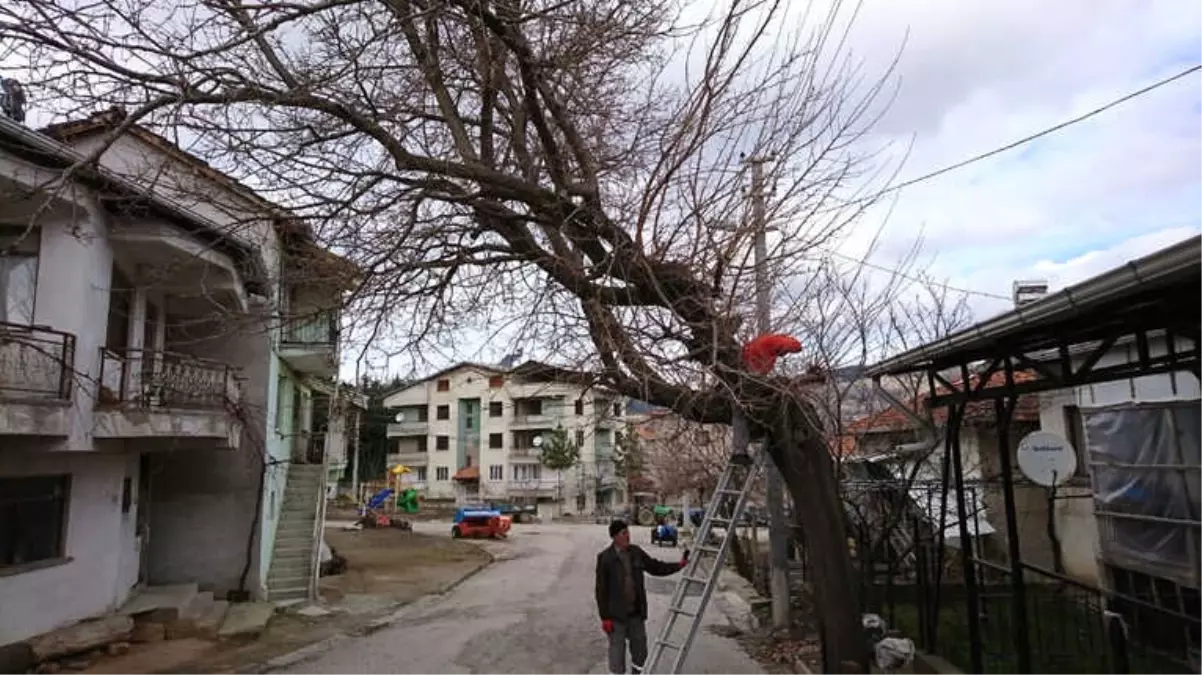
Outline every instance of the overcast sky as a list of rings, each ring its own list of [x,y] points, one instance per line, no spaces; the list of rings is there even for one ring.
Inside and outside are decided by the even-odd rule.
[[[1202,76],[1195,74],[1089,120],[1009,152],[903,190],[886,227],[888,242],[873,260],[881,263],[897,257],[888,244],[903,248],[921,228],[933,272],[955,286],[1005,296],[1016,278],[1043,278],[1059,289],[1199,232],[1202,138],[1199,131]],[[913,178],[1052,126],[1200,62],[1200,4],[1189,0],[1010,0],[1003,2],[948,0],[866,0],[853,33],[852,46],[871,62],[883,63],[906,41],[898,69],[901,91],[877,129],[878,139],[894,140],[900,150],[913,138],[912,151],[899,179]],[[977,296],[973,303],[978,320],[1007,308],[1008,302]]]
[[[1197,73],[1100,115],[1009,152],[902,190],[891,204],[883,242],[870,260],[886,267],[898,259],[921,231],[925,238],[923,261],[934,275],[954,286],[979,292],[970,297],[976,320],[1007,310],[1014,279],[1047,279],[1053,290],[1084,279],[1200,232],[1202,80]],[[1006,144],[1086,112],[1202,61],[1202,10],[1195,0],[1006,0],[864,0],[851,34],[850,48],[880,73],[903,46],[897,70],[898,94],[868,144],[891,143],[898,155],[910,148],[898,180],[906,180]],[[881,207],[845,245],[843,251],[856,255],[886,215]],[[478,340],[466,339],[460,344],[473,346],[445,358],[498,359],[508,346],[477,351]]]

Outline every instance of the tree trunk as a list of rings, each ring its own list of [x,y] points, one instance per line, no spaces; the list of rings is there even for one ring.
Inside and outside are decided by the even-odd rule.
[[[860,664],[861,672],[866,672],[867,655],[864,648],[855,579],[847,544],[843,514],[838,497],[835,470],[828,445],[812,420],[819,419],[810,405],[791,396],[774,398],[772,413],[756,417],[773,422],[766,426],[769,453],[778,467],[793,499],[795,515],[804,529],[809,560],[813,573],[815,603],[823,628],[823,655],[828,668],[842,668],[848,661]]]

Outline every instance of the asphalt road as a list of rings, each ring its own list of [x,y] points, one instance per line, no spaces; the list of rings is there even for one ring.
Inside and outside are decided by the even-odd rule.
[[[609,543],[604,525],[516,525],[508,541],[484,543],[498,560],[445,595],[427,597],[399,610],[389,625],[373,634],[339,643],[319,657],[292,665],[289,673],[606,673],[605,640],[596,615],[593,593],[595,555]],[[732,640],[704,629],[698,633],[684,670],[689,673],[759,673],[764,671]],[[650,616],[648,635],[653,641],[674,589],[675,578],[659,579],[648,577]],[[645,528],[636,528],[636,542],[661,559],[675,559],[680,551],[648,545]],[[708,625],[726,625],[724,617],[711,601],[703,621]],[[450,526],[443,523],[418,523],[416,530],[445,534]]]

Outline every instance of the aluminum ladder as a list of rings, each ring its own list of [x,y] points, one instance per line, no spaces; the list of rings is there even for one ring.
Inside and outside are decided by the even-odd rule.
[[[764,464],[766,453],[760,450],[753,458],[748,457],[741,462],[734,455],[728,462],[706,511],[700,527],[697,531],[690,559],[674,592],[665,622],[652,646],[643,673],[679,673],[701,622],[704,613],[722,570],[735,528],[745,508],[750,487]],[[725,534],[716,542],[711,530],[716,526],[726,530]],[[687,619],[687,629],[681,630],[686,624],[682,619]],[[670,669],[663,669],[670,662]]]

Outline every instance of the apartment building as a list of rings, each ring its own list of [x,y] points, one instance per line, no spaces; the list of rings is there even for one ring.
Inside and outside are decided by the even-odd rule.
[[[221,597],[303,597],[312,593],[328,436],[312,435],[312,379],[330,380],[337,370],[337,303],[346,281],[344,264],[316,247],[308,233],[279,209],[151,131],[135,126],[113,142],[95,165],[80,161],[122,121],[118,111],[37,131],[0,116],[0,599],[0,646],[115,609],[145,586],[190,582]]]
[[[384,399],[384,406],[397,414],[387,430],[391,449],[388,465],[403,464],[414,470],[404,478],[428,500],[454,500],[459,503],[500,500],[539,505],[541,515],[588,514],[617,510],[625,501],[625,485],[616,472],[614,449],[624,425],[625,399],[613,393],[572,383],[570,373],[529,361],[512,369],[472,363],[457,364],[393,393]],[[580,459],[573,468],[554,472],[543,465],[540,446],[551,433],[561,427],[579,450]]]

